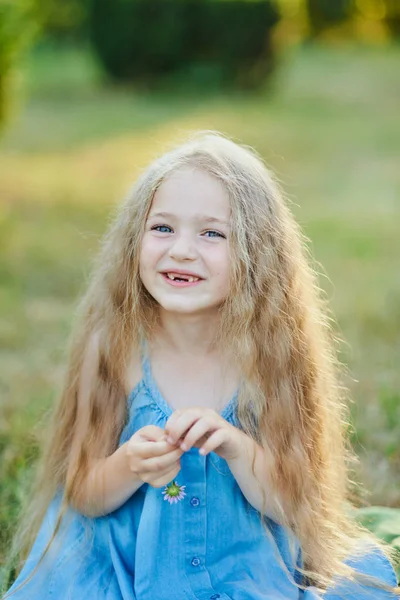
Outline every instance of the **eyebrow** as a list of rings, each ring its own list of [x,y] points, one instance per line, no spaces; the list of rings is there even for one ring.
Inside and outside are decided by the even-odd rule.
[[[205,215],[198,214],[194,216],[194,220],[199,222],[212,223],[216,223],[226,225],[230,225],[227,221]],[[172,219],[177,218],[176,215],[166,212],[157,212],[155,213],[150,213],[148,218],[159,217],[168,219]]]

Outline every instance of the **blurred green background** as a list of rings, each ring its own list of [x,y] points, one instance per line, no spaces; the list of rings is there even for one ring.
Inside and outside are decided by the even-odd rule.
[[[145,1],[127,0],[68,0],[56,6],[55,0],[0,0],[0,283],[1,389],[0,412],[0,564],[4,561],[38,453],[38,443],[46,433],[46,415],[58,391],[64,370],[66,345],[77,300],[85,288],[91,264],[116,203],[123,197],[140,170],[172,141],[194,129],[216,129],[245,144],[253,145],[277,174],[295,214],[308,237],[324,289],[343,336],[341,359],[349,370],[344,379],[352,395],[353,444],[361,460],[353,475],[369,492],[359,492],[359,502],[390,507],[380,517],[381,535],[400,544],[400,521],[394,508],[400,508],[400,277],[399,273],[400,175],[400,3],[396,0],[276,0],[191,0]]]

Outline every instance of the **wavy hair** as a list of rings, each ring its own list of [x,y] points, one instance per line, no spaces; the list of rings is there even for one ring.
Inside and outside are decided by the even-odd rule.
[[[393,561],[392,550],[355,522],[348,510],[350,497],[350,465],[355,459],[348,440],[349,423],[346,392],[340,381],[341,366],[337,360],[336,341],[328,308],[319,286],[306,240],[291,213],[276,180],[254,150],[238,144],[215,132],[200,132],[158,158],[144,171],[119,207],[100,248],[86,293],[79,304],[70,339],[65,380],[53,413],[50,436],[42,452],[30,505],[16,535],[12,554],[24,557],[29,552],[49,504],[59,488],[63,489],[63,500],[54,533],[45,550],[44,556],[60,527],[64,515],[86,477],[91,459],[105,457],[115,451],[127,417],[126,396],[123,383],[129,355],[140,352],[141,337],[150,337],[158,317],[157,304],[144,287],[139,276],[139,254],[146,220],[154,194],[162,182],[178,169],[190,165],[205,171],[223,183],[229,195],[232,227],[229,241],[232,255],[230,294],[221,308],[217,339],[222,340],[242,369],[244,382],[239,392],[237,415],[242,429],[260,444],[271,458],[273,494],[282,521],[298,539],[302,553],[302,587],[311,584],[325,590],[337,575],[379,587],[379,583],[354,571],[344,562],[346,558],[366,553],[367,541],[378,547]],[[82,438],[72,453],[72,441],[77,429],[78,399],[84,356],[93,334],[98,336],[98,360],[90,381],[89,408]],[[386,589],[400,595],[399,590],[380,584]]]

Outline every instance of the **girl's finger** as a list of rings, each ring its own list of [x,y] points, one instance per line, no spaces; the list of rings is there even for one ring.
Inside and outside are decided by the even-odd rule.
[[[147,441],[151,441],[156,442],[161,440],[164,433],[163,429],[157,426],[153,425],[148,425],[139,430],[136,435],[142,439]]]
[[[198,442],[198,440],[205,437],[207,433],[212,434],[216,430],[217,426],[211,424],[209,420],[205,418],[201,418],[192,426],[184,438],[180,446],[182,450],[187,451]]]
[[[193,409],[182,412],[171,425],[170,424],[167,430],[167,440],[171,443],[175,443],[187,432],[189,428],[203,416],[203,412],[199,410]]]
[[[179,463],[173,465],[173,468],[170,468],[159,474],[156,479],[153,479],[150,485],[153,487],[162,487],[166,485],[174,479],[175,479],[181,468]]]
[[[177,420],[181,415],[184,411],[180,409],[176,409],[173,413],[168,419],[165,425],[164,432],[166,437],[168,437]]]
[[[181,458],[183,451],[179,448],[178,448],[162,456],[153,457],[146,459],[143,463],[143,470],[147,472],[161,472],[166,469],[171,468],[174,463]]]
[[[142,458],[149,458],[155,456],[162,456],[176,448],[172,445],[165,441],[160,442],[144,442],[135,444],[134,453]]]
[[[197,440],[193,445],[193,447],[200,448],[207,440],[210,436],[207,432],[206,434]]]
[[[199,453],[204,456],[208,454],[209,452],[213,451],[217,448],[228,439],[227,431],[223,429],[219,429],[213,433],[207,440],[199,450]]]

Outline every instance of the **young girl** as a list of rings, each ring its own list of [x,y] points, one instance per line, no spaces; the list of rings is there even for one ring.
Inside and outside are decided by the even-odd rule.
[[[5,598],[37,600],[291,600],[386,599],[400,596],[387,549],[353,522],[348,496],[346,417],[333,346],[326,315],[300,233],[270,173],[255,153],[217,134],[205,132],[161,157],[144,172],[121,208],[106,237],[73,334],[66,378],[38,475],[34,497],[18,533],[14,547],[27,560]]]

